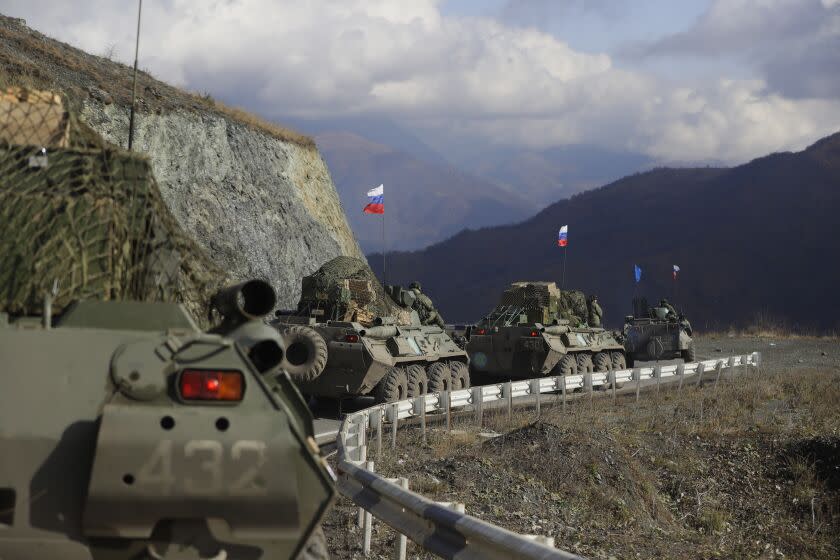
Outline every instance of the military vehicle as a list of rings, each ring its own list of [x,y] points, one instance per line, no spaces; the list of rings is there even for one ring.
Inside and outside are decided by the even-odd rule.
[[[259,319],[275,307],[275,292],[266,282],[252,281],[218,291],[223,274],[177,224],[163,202],[146,158],[110,146],[65,110],[60,95],[12,87],[0,94],[0,451],[0,557],[5,560],[41,558],[257,558],[325,557],[325,539],[318,525],[334,495],[334,478],[315,444],[311,413],[288,375],[279,369],[285,357],[284,339]],[[196,322],[218,325],[204,333]]]
[[[303,280],[301,297],[297,310],[279,311],[273,324],[282,335],[287,347],[283,368],[288,371],[303,393],[310,396],[338,399],[364,395],[373,395],[377,402],[389,402],[433,392],[470,387],[467,356],[437,324],[423,325],[413,307],[412,292],[393,286],[384,289],[364,261],[348,257],[337,257]]]
[[[589,328],[577,318],[586,316],[586,300],[581,292],[566,292],[559,290],[554,282],[515,282],[504,292],[498,305],[479,322],[468,329],[466,336],[468,340],[465,347],[470,359],[471,375],[503,379],[530,378],[549,375],[565,375],[613,369],[622,369],[626,367],[623,347],[612,334],[601,328]]]
[[[635,298],[634,303],[634,314],[626,316],[622,333],[628,364],[631,368],[636,361],[651,361],[681,358],[687,363],[695,361],[696,357],[691,325],[685,317],[663,300],[664,304],[653,307],[649,307],[645,298]]]
[[[1,316],[0,343],[3,388],[0,403],[0,558],[273,558],[295,558],[317,526],[334,496],[334,478],[315,444],[311,414],[288,375],[277,368],[285,356],[283,339],[257,318],[274,308],[274,292],[267,283],[253,281],[221,291],[213,302],[225,321],[210,332],[201,332],[182,305],[168,302],[78,301],[53,318],[49,310],[41,318]]]

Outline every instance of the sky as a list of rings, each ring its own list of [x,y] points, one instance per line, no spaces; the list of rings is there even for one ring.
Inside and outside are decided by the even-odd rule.
[[[387,117],[438,146],[468,142],[539,149],[583,144],[644,154],[660,162],[720,161],[734,164],[778,150],[799,150],[840,128],[840,0],[404,0],[145,0],[143,7],[140,66],[159,78],[249,109],[269,118]],[[2,13],[26,19],[30,27],[96,54],[107,53],[129,64],[133,58],[136,3],[120,0],[3,0]]]

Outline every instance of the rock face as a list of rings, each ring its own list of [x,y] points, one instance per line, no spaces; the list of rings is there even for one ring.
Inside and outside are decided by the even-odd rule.
[[[276,289],[280,308],[295,308],[299,297],[301,278],[313,272],[326,261],[340,255],[364,258],[349,226],[328,170],[317,148],[279,139],[222,115],[174,110],[160,113],[138,113],[135,118],[134,149],[149,156],[164,199],[180,223],[235,281],[256,277],[269,280]],[[126,147],[129,116],[128,108],[89,97],[84,103],[82,113],[84,121],[110,142]]]

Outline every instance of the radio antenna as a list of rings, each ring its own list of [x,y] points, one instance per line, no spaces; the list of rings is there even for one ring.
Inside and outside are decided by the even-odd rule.
[[[142,0],[139,0],[137,24],[137,28],[135,54],[133,78],[132,98],[130,112],[128,143],[128,150],[131,151],[133,144],[133,136],[135,112],[136,89],[139,46],[140,27],[142,6]]]

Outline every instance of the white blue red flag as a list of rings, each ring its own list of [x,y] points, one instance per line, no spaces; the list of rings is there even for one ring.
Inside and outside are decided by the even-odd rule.
[[[368,191],[367,194],[369,200],[368,204],[364,207],[363,212],[370,214],[384,214],[384,185],[381,184],[377,187]]]
[[[673,279],[675,280],[677,279],[677,275],[680,270],[680,267],[677,265],[673,265]]]
[[[560,228],[558,235],[558,246],[562,247],[566,247],[568,244],[568,227],[569,226],[565,225]]]

